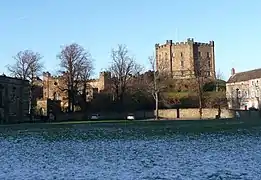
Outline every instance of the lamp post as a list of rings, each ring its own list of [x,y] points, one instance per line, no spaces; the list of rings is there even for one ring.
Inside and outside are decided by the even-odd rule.
[[[240,108],[239,101],[239,89],[237,87],[236,92],[237,104],[237,108]]]

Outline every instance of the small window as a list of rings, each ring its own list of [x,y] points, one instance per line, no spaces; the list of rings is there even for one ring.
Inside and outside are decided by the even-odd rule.
[[[259,90],[256,90],[256,92],[255,97],[259,97],[260,95],[260,94]]]
[[[210,54],[211,53],[207,52],[207,58],[210,58]]]
[[[209,60],[208,62],[208,66],[210,69],[211,65],[211,62]]]
[[[238,91],[238,95],[240,96],[241,95],[241,91],[239,89]]]
[[[247,98],[248,97],[248,93],[249,92],[245,91],[245,95],[243,95]]]
[[[183,53],[182,52],[180,53],[181,57],[183,57]]]
[[[184,62],[185,61],[181,60],[181,67],[184,68]]]

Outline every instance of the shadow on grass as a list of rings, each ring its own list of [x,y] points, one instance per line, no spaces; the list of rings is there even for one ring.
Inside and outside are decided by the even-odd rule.
[[[246,120],[230,119],[222,119],[218,120],[157,120],[139,121],[117,120],[109,120],[87,121],[74,121],[62,122],[40,123],[13,124],[11,125],[0,125],[0,132],[3,132],[12,130],[41,131],[45,131],[53,129],[60,129],[64,128],[68,129],[82,129],[87,130],[104,129],[104,130],[108,129],[111,131],[114,129],[123,129],[121,128],[127,129],[143,131],[170,131],[168,130],[179,132],[204,132],[219,131],[223,131],[240,128],[249,128],[259,126],[261,125],[261,120],[257,119]]]

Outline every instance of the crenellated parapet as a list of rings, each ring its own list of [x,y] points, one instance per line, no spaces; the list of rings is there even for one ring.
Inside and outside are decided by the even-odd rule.
[[[161,44],[161,45],[158,43],[155,44],[155,48],[157,49],[161,49],[171,46],[169,45],[176,46],[181,46],[192,45],[203,46],[207,46],[209,47],[214,46],[214,41],[210,41],[207,43],[195,42],[193,38],[188,38],[187,41],[181,42],[174,42],[171,40],[166,40],[166,43],[165,44]]]

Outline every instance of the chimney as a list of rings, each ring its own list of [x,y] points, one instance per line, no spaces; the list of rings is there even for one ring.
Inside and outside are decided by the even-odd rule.
[[[232,77],[235,73],[235,68],[232,68],[231,71],[231,75]]]

